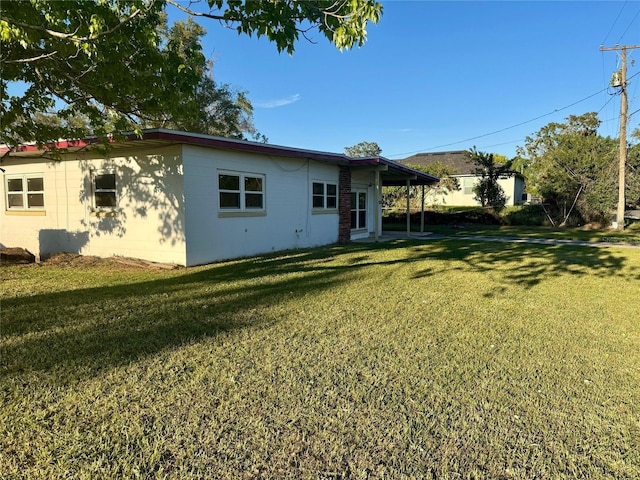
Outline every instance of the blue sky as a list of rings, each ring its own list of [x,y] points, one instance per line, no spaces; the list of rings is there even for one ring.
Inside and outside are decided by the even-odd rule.
[[[599,110],[603,135],[617,136],[619,128],[619,98],[608,85],[611,74],[621,66],[618,52],[600,52],[600,45],[640,45],[640,1],[538,2],[384,1],[384,14],[378,25],[370,25],[365,46],[341,53],[317,32],[311,33],[317,44],[300,40],[293,56],[277,52],[275,45],[264,39],[249,38],[212,22],[202,22],[208,32],[203,46],[205,54],[213,59],[215,80],[247,91],[253,104],[255,125],[274,144],[334,152],[364,140],[378,142],[383,155],[397,160],[418,152],[468,149],[474,145],[483,151],[513,156],[526,137],[551,121],[561,122],[567,115]],[[629,81],[629,113],[640,109],[640,74]],[[628,78],[640,72],[640,49],[628,51]],[[630,129],[640,126],[640,111],[630,119]]]

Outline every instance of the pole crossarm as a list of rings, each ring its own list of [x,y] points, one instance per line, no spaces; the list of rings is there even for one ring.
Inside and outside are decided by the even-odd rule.
[[[640,45],[622,46],[617,45],[613,47],[606,47],[602,46],[600,47],[600,51],[609,51],[622,50],[635,49],[640,48]]]

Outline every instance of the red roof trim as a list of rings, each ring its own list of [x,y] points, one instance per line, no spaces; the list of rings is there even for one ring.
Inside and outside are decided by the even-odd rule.
[[[299,157],[347,165],[350,159],[345,155],[272,145],[213,136],[189,133],[163,129],[151,129],[143,132],[142,139],[135,134],[126,134],[126,141],[162,140],[175,143],[181,143],[198,146],[211,147],[247,152],[288,157]],[[78,149],[100,142],[95,137],[81,140],[63,140],[48,144],[41,148],[34,144],[21,145],[16,148],[0,147],[0,156],[10,150],[17,153],[22,152],[36,152],[57,149]],[[117,143],[114,139],[112,143]]]
[[[66,140],[48,144],[41,148],[34,144],[28,144],[20,145],[12,149],[6,146],[0,147],[0,154],[4,154],[8,151],[17,152],[34,152],[50,150],[55,148],[60,149],[81,148],[97,142],[97,140],[89,139],[87,140]]]
[[[342,154],[331,153],[265,144],[241,140],[163,129],[151,129],[143,132],[142,138],[132,133],[125,136],[126,140],[132,142],[136,141],[153,140],[238,151],[286,157],[305,158],[340,165],[365,166],[383,165],[395,171],[417,176],[421,180],[433,183],[438,181],[437,177],[418,171],[394,161],[381,157],[360,158],[354,159]],[[55,148],[68,150],[83,148],[100,142],[96,137],[80,140],[64,140],[49,144],[40,149],[36,144],[23,145],[11,150],[16,153],[25,152],[36,152],[50,150]],[[6,147],[0,147],[0,155],[6,154],[10,149]],[[112,143],[117,144],[114,139]]]

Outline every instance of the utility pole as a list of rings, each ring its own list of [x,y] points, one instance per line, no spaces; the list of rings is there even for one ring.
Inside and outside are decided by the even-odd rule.
[[[625,190],[626,182],[625,177],[626,171],[627,149],[627,113],[628,109],[627,86],[627,50],[632,49],[640,48],[640,45],[628,46],[621,46],[617,45],[613,47],[607,47],[601,46],[599,51],[621,51],[621,66],[619,82],[619,86],[621,90],[620,136],[619,159],[619,174],[618,197],[617,220],[617,229],[623,231],[624,227],[625,201]]]

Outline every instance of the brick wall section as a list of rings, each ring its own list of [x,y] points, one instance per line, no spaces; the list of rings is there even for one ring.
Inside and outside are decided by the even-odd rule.
[[[343,244],[350,242],[351,218],[351,168],[344,166],[340,166],[338,191],[339,218],[339,226],[338,243]]]

